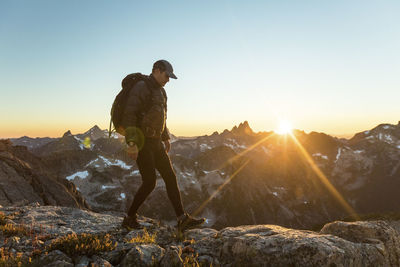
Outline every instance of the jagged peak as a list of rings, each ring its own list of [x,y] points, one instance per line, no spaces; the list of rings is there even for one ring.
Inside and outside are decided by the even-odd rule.
[[[70,136],[72,136],[72,134],[70,130],[69,130],[63,134],[63,137]]]
[[[99,132],[97,131],[102,132],[102,130],[98,126],[97,124],[95,125],[87,131],[86,130],[85,134],[89,134],[95,132]]]
[[[249,135],[254,134],[253,130],[251,129],[247,120],[239,124],[239,126],[234,126],[231,131],[232,133],[241,134],[245,134]]]
[[[229,133],[229,130],[225,129],[222,133],[223,134],[225,134]]]

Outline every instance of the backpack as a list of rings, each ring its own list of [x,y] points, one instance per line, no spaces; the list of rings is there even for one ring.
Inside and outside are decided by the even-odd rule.
[[[122,84],[122,89],[115,98],[114,102],[113,102],[110,114],[111,116],[109,130],[109,138],[111,138],[111,133],[116,132],[124,136],[125,134],[124,128],[121,124],[126,103],[128,96],[130,91],[138,81],[144,80],[147,83],[148,76],[144,75],[140,73],[134,73],[126,76],[122,81],[121,86]],[[115,127],[112,129],[112,125]]]

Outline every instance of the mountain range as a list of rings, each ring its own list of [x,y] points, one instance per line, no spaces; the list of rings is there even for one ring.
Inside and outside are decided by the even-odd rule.
[[[330,221],[351,216],[356,217],[360,214],[376,214],[400,212],[398,189],[400,185],[400,124],[381,124],[372,129],[358,133],[349,139],[338,138],[322,133],[293,130],[292,134],[280,135],[273,132],[254,132],[246,121],[228,131],[190,138],[180,138],[172,136],[171,160],[176,173],[184,205],[188,211],[207,218],[207,225],[216,229],[247,224],[277,224],[288,227],[310,229]],[[40,160],[42,168],[52,180],[69,184],[79,197],[83,207],[96,211],[114,211],[125,212],[142,181],[135,162],[127,158],[124,149],[124,137],[117,135],[108,138],[108,132],[95,126],[82,134],[72,134],[69,130],[61,138],[35,138],[23,137],[10,140],[14,146],[6,151],[22,162],[27,157]],[[173,209],[168,200],[163,181],[159,179],[156,187],[139,211],[142,215],[170,222],[174,221]],[[25,145],[24,158],[13,150],[22,150]],[[6,177],[11,173],[3,170],[2,176]],[[5,181],[0,186],[6,194]]]

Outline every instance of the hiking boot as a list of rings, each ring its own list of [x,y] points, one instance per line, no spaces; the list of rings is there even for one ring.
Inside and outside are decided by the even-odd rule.
[[[125,216],[122,223],[122,227],[129,229],[140,229],[142,227],[137,220],[137,216],[136,214],[133,216]]]
[[[205,218],[194,218],[190,215],[186,213],[185,213],[178,218],[178,225],[177,223],[178,230],[183,231],[188,229],[193,228],[200,225],[205,222]]]

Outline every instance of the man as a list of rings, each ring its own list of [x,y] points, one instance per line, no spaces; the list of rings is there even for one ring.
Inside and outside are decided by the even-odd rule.
[[[195,219],[184,211],[175,173],[172,167],[170,159],[168,155],[170,148],[169,134],[166,126],[167,98],[166,93],[163,87],[169,80],[169,78],[177,79],[169,62],[165,60],[159,60],[153,64],[152,72],[149,77],[136,83],[130,91],[127,100],[126,106],[123,115],[122,124],[125,129],[125,138],[128,146],[127,151],[129,157],[136,161],[142,178],[142,183],[135,196],[132,204],[128,212],[128,216],[124,218],[122,226],[129,228],[140,228],[137,218],[137,213],[138,209],[155,187],[156,183],[156,168],[164,180],[166,187],[168,196],[174,208],[177,218],[178,228],[182,230],[204,223],[205,218]]]

